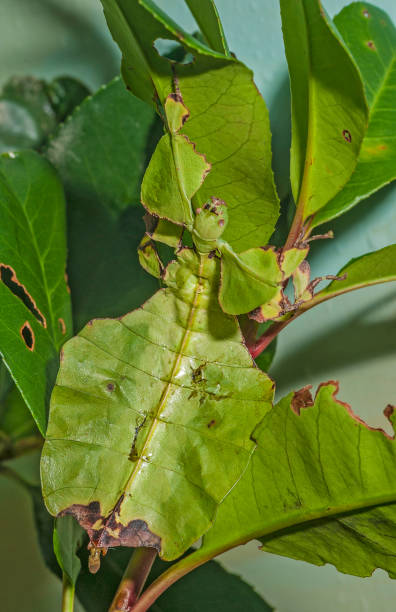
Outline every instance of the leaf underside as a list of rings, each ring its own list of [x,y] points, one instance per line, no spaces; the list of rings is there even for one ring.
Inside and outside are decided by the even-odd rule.
[[[47,507],[53,515],[73,514],[88,532],[94,547],[149,545],[158,548],[165,559],[173,559],[181,554],[210,527],[218,506],[245,470],[254,447],[249,435],[271,406],[273,384],[266,374],[256,368],[245,346],[236,319],[223,313],[217,302],[219,265],[216,259],[199,259],[192,251],[186,250],[168,268],[166,280],[168,288],[159,291],[139,309],[117,320],[107,319],[94,321],[64,347],[60,370],[52,397],[49,425],[42,457],[43,492]]]
[[[394,440],[382,431],[370,428],[351,411],[350,407],[337,399],[338,383],[330,382],[320,386],[314,402],[308,388],[288,395],[267,415],[253,434],[258,444],[247,471],[219,509],[215,524],[205,537],[202,549],[194,553],[192,558],[209,558],[228,548],[255,538],[261,539],[264,550],[316,564],[332,563],[339,571],[359,576],[368,576],[378,567],[385,569],[391,577],[396,577],[396,564],[394,552],[394,538],[396,534],[396,489],[394,475],[396,448]],[[389,406],[385,412],[394,424],[393,408]]]

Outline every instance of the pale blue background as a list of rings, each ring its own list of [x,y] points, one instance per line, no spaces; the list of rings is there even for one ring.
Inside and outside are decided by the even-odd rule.
[[[336,378],[341,382],[340,398],[352,404],[354,410],[372,425],[387,426],[381,412],[387,403],[396,403],[396,286],[391,284],[342,297],[321,306],[289,326],[280,339],[279,348],[271,374],[276,379],[280,396],[292,388]],[[67,73],[81,78],[95,89],[118,72],[119,54],[107,31],[98,0],[0,0],[0,83],[14,73],[49,77]],[[221,560],[227,567],[244,576],[280,612],[389,612],[395,609],[396,583],[379,570],[369,580],[340,575],[330,566],[321,568],[259,552],[255,542],[225,554]],[[269,106],[274,138],[274,163],[282,195],[287,190],[289,134],[290,127],[288,85],[277,0],[218,0],[218,6],[231,49],[254,70],[256,81]],[[0,560],[1,612],[49,612],[58,609],[59,583],[45,568],[38,552],[28,498],[16,486],[0,481],[0,522],[2,529]],[[396,234],[396,193],[393,187],[385,189],[334,224],[336,239],[315,247],[312,265],[314,274],[334,273],[350,258],[395,242]],[[194,28],[193,20],[181,0],[163,0],[158,3],[187,28]],[[394,0],[378,0],[376,4],[385,9],[396,22],[396,4]],[[332,16],[347,3],[342,0],[324,0],[327,9]]]

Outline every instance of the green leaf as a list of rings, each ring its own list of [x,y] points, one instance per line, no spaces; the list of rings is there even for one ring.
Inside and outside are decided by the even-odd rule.
[[[383,432],[369,427],[351,411],[350,407],[336,398],[338,384],[330,381],[319,388],[314,402],[307,387],[287,396],[267,415],[254,433],[258,446],[246,473],[220,507],[214,526],[205,537],[203,547],[181,563],[191,567],[229,548],[256,538],[261,538],[264,550],[317,564],[332,563],[339,571],[360,576],[370,576],[376,567],[385,569],[391,577],[396,578],[396,561],[394,553],[394,544],[396,517],[396,488],[394,474],[396,447],[394,439]],[[389,406],[384,413],[394,421],[393,409]]]
[[[315,295],[313,299],[306,303],[310,307],[329,299],[350,291],[385,282],[396,281],[396,245],[391,245],[382,249],[367,254],[352,260],[338,272],[337,277],[347,276],[342,280],[334,280],[326,287]]]
[[[219,295],[219,301],[223,311],[232,314],[241,314],[249,312],[263,304],[267,304],[279,294],[279,300],[281,297],[280,284],[282,280],[282,272],[280,268],[276,251],[272,248],[265,250],[258,248],[254,248],[237,255],[225,243],[222,247],[221,270],[221,283]]]
[[[25,152],[16,154],[4,155],[0,158],[0,260],[0,301],[1,305],[0,328],[0,351],[4,361],[38,425],[44,435],[49,397],[58,367],[58,349],[72,331],[70,299],[64,277],[66,260],[65,219],[65,204],[62,186],[54,170],[49,163],[34,152]]]
[[[355,2],[344,8],[335,19],[335,23],[352,54],[358,66],[364,82],[366,95],[370,110],[368,128],[362,144],[357,166],[349,181],[341,192],[324,207],[315,217],[313,225],[316,226],[342,214],[362,200],[396,178],[396,110],[395,106],[396,72],[396,29],[388,15],[380,9],[368,3]]]
[[[150,274],[156,278],[160,278],[162,271],[162,266],[161,261],[156,248],[155,244],[149,237],[145,235],[141,241],[138,249],[138,253],[139,261],[142,267]]]
[[[213,50],[229,56],[229,52],[223,29],[217,9],[213,0],[185,0],[199,27],[201,32],[210,46]]]
[[[162,595],[150,609],[154,612],[185,612],[187,609],[192,612],[240,612],[245,609],[251,612],[271,612],[272,608],[246,583],[239,577],[228,572],[217,562],[211,561],[173,585]],[[101,576],[92,576],[85,568],[84,563],[77,585],[77,596],[87,612],[107,612],[126,566],[130,558],[130,549],[116,550],[110,550],[102,562]],[[157,559],[148,580],[148,585],[164,571],[169,568],[169,564]]]
[[[51,133],[55,130],[57,123],[61,121],[89,94],[89,90],[77,80],[67,77],[56,79],[50,83],[33,77],[13,77],[3,85],[0,94],[0,152],[13,151],[28,148],[41,148]]]
[[[75,585],[81,569],[81,562],[76,553],[82,545],[84,537],[84,531],[74,517],[70,516],[65,516],[56,519],[53,535],[53,547],[58,563],[62,570],[68,577],[72,584]]]
[[[169,132],[162,137],[151,159],[143,179],[141,193],[142,203],[150,213],[186,226],[191,230],[194,219],[191,201],[201,185],[210,169],[210,164],[207,163],[205,156],[197,152],[194,144],[190,142],[186,136],[179,133],[183,124],[188,118],[189,112],[176,95],[170,94],[167,98],[165,103]]]
[[[219,263],[216,258],[198,257],[192,250],[184,249],[176,262],[169,264],[164,280],[169,287],[158,292],[140,308],[119,319],[97,320],[86,326],[79,335],[64,346],[61,366],[52,398],[48,432],[42,456],[43,493],[48,510],[54,515],[73,514],[88,532],[94,549],[120,545],[157,547],[164,559],[172,559],[180,555],[210,527],[218,506],[245,470],[254,447],[249,435],[271,406],[273,382],[255,366],[242,338],[236,319],[223,313],[217,302]]]
[[[123,54],[123,76],[127,85],[134,94],[150,104],[155,100],[163,106],[169,94],[177,94],[190,114],[181,131],[211,165],[211,170],[194,199],[194,206],[198,207],[213,196],[226,202],[230,210],[230,218],[224,237],[237,252],[250,247],[265,245],[273,232],[279,212],[278,199],[275,190],[271,166],[271,139],[267,109],[252,79],[252,73],[240,61],[212,50],[184,31],[148,0],[102,0],[108,25]],[[164,39],[178,42],[195,57],[189,65],[171,62],[159,54],[154,45],[155,41]]]
[[[368,114],[362,81],[356,66],[344,43],[337,36],[330,21],[318,0],[281,0],[282,26],[291,84],[292,102],[292,124],[291,179],[293,194],[303,220],[319,210],[338,193],[350,177],[355,167],[361,144],[365,132]]]
[[[65,186],[68,204],[68,240],[69,248],[68,271],[72,293],[75,328],[79,329],[95,316],[118,316],[137,306],[158,288],[158,283],[142,270],[138,261],[137,250],[144,228],[140,205],[140,184],[147,161],[158,139],[160,130],[152,112],[145,104],[128,94],[121,80],[117,78],[83,103],[59,130],[50,145],[47,155],[58,171]]]

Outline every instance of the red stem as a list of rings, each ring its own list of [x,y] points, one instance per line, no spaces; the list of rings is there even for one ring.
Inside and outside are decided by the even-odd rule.
[[[136,548],[127,567],[109,610],[109,612],[131,612],[140,595],[146,580],[149,574],[157,553],[156,549],[144,547]]]

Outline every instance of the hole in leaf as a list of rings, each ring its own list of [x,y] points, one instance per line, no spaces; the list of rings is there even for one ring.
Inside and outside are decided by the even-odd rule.
[[[35,340],[35,336],[33,331],[28,321],[26,321],[21,328],[20,331],[21,336],[25,344],[30,351],[33,351],[34,349]]]
[[[66,326],[64,321],[63,318],[60,318],[58,319],[59,327],[60,330],[63,336],[64,335],[66,334]]]
[[[366,18],[370,18],[370,14],[367,9],[364,9],[362,12],[363,16]]]
[[[154,41],[154,47],[160,56],[165,58],[173,62],[182,64],[186,64],[190,63],[194,61],[194,57],[191,53],[187,52],[181,44],[173,40],[159,38]]]
[[[12,267],[4,264],[0,264],[0,278],[1,280],[15,296],[19,298],[35,317],[43,327],[46,327],[46,320],[38,308],[35,302],[26,289],[18,280]]]
[[[343,136],[345,141],[349,143],[353,142],[352,141],[352,137],[351,134],[347,129],[343,130]]]

